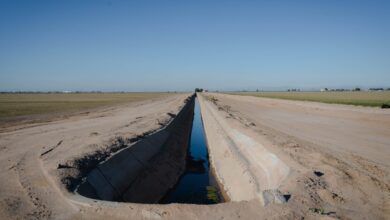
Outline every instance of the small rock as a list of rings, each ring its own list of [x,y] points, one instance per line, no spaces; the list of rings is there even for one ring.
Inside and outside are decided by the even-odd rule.
[[[314,171],[314,174],[319,177],[323,176],[325,174],[322,172],[318,171]]]
[[[262,194],[263,194],[263,200],[264,206],[265,206],[271,203],[282,204],[286,203],[287,201],[285,196],[277,189],[270,189],[268,190],[264,190]]]
[[[286,201],[287,203],[291,197],[291,194],[285,194],[283,195]]]

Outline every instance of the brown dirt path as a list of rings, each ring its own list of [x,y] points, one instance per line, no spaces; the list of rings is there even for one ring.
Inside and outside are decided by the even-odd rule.
[[[303,213],[321,213],[327,217],[361,219],[386,219],[390,212],[390,111],[383,109],[296,101],[292,101],[244,96],[212,93],[202,94],[213,102],[215,107],[220,113],[231,128],[239,130],[256,139],[277,156],[291,168],[292,172],[289,178],[278,188],[283,192],[292,196],[286,206]],[[317,170],[321,173],[313,173]]]

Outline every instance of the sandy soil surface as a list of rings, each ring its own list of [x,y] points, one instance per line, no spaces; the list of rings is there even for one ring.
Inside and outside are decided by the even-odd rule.
[[[176,114],[180,110],[189,94],[179,94],[166,97],[132,103],[104,109],[84,115],[80,115],[63,120],[42,124],[29,125],[25,128],[15,127],[15,130],[0,133],[0,215],[0,219],[17,218],[68,218],[72,216],[81,214],[65,197],[66,191],[60,181],[59,173],[61,165],[73,160],[97,151],[110,152],[109,147],[122,139],[130,139],[159,128],[172,118],[169,113]]]
[[[209,125],[214,119],[227,125],[228,139],[233,129],[261,144],[268,154],[274,154],[288,169],[288,175],[274,181],[264,181],[258,180],[260,185],[267,182],[267,187],[262,187],[255,192],[262,192],[268,187],[278,189],[283,196],[290,196],[287,203],[281,204],[271,202],[265,206],[262,200],[252,195],[226,203],[214,205],[186,205],[172,204],[166,205],[111,202],[93,200],[68,192],[61,180],[61,174],[64,169],[71,169],[68,162],[95,152],[111,153],[110,147],[124,139],[131,139],[161,127],[171,119],[171,115],[166,113],[177,114],[189,94],[179,94],[159,99],[133,103],[53,122],[0,133],[0,219],[206,219],[312,219],[325,218],[360,219],[386,219],[390,214],[389,194],[390,114],[387,110],[269,99],[218,94],[205,94],[214,96],[219,100],[214,103],[205,100],[215,115],[210,114]],[[254,172],[258,171],[260,167],[252,166]],[[324,175],[316,175],[313,171],[319,171]],[[224,159],[217,156],[215,160]],[[242,143],[236,146],[246,145]]]
[[[284,211],[289,210],[302,217],[313,217],[310,212],[320,217],[327,217],[347,219],[386,219],[390,214],[390,111],[376,108],[294,101],[223,94],[203,94],[204,102],[202,111],[206,132],[208,139],[212,139],[221,134],[226,138],[217,138],[219,146],[214,148],[222,150],[227,139],[234,150],[228,149],[220,156],[218,161],[214,160],[217,176],[222,173],[223,179],[222,183],[235,201],[243,199],[233,194],[243,195],[247,193],[247,197],[261,197],[261,192],[265,192],[267,188],[280,191],[281,195],[289,197],[288,202],[284,204]],[[266,178],[280,178],[280,172],[270,172],[270,176],[264,175],[276,163],[284,162],[290,170],[287,178],[274,184]],[[238,165],[228,169],[229,164],[237,163],[241,165],[244,175],[229,182],[229,176]],[[257,151],[263,154],[273,154],[275,160],[271,163],[256,155]],[[224,157],[233,161],[221,166],[219,161]],[[234,161],[230,158],[239,158],[248,163]],[[251,184],[245,183],[244,178],[252,179]],[[213,143],[209,143],[211,154],[213,151]],[[238,185],[245,186],[240,188],[236,185],[238,180],[243,182]],[[258,170],[263,170],[261,175],[255,174]],[[252,161],[253,154],[258,159]],[[255,161],[261,161],[259,166]],[[219,124],[220,129],[214,124]],[[261,168],[262,164],[267,169]]]

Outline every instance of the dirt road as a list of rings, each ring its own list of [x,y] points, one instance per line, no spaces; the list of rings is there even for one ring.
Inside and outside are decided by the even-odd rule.
[[[234,195],[247,193],[249,197],[262,197],[267,198],[267,189],[277,190],[289,200],[284,206],[293,207],[295,211],[307,214],[307,210],[328,217],[342,218],[385,219],[390,213],[390,176],[390,111],[378,108],[360,107],[297,101],[292,101],[245,96],[209,93],[203,93],[203,107],[202,112],[212,160],[214,154],[219,154],[219,161],[215,161],[216,174],[220,174],[227,193],[233,196],[233,200],[242,200]],[[268,162],[265,155],[272,155],[273,160]],[[240,183],[241,188],[236,185],[237,179],[246,183]],[[227,163],[221,167],[221,158]],[[285,179],[287,170],[286,166],[291,170]],[[233,171],[241,165],[241,171]],[[251,179],[251,185],[243,179]],[[260,166],[256,169],[256,162],[260,162]],[[256,152],[263,152],[257,156]],[[278,180],[272,182],[268,179]],[[229,179],[232,175],[236,177]]]
[[[221,95],[215,96],[225,105],[229,105],[235,111],[237,111],[247,118],[255,123],[261,124],[290,135],[319,145],[322,147],[337,151],[347,152],[359,155],[383,165],[390,167],[390,112],[384,109],[364,107],[359,107],[343,105],[333,105],[310,102],[291,101],[252,97]]]

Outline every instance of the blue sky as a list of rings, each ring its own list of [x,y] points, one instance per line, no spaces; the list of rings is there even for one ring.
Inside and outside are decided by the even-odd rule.
[[[250,89],[268,89],[338,87],[364,87],[381,86],[390,87],[390,1],[326,0],[298,1],[155,1],[71,1],[34,1],[0,0],[0,90],[111,90],[144,91],[191,90],[196,87],[223,90]]]

